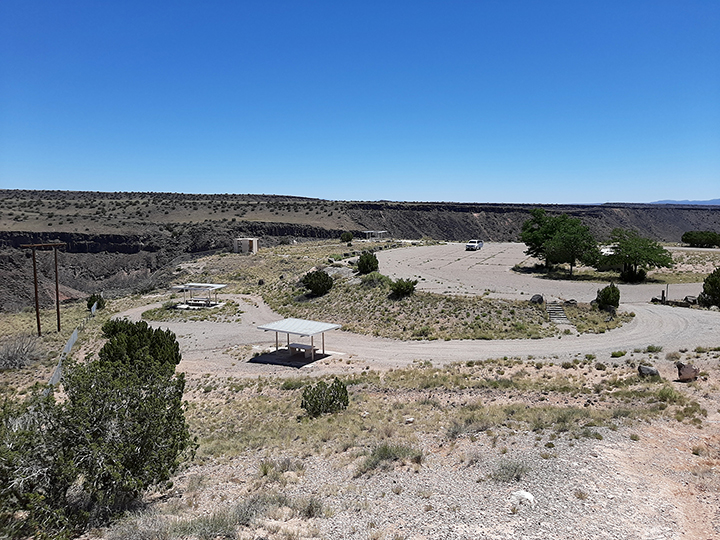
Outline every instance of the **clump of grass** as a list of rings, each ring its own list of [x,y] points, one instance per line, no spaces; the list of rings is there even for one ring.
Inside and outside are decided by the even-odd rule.
[[[321,517],[324,512],[324,507],[321,501],[315,497],[311,497],[300,502],[297,506],[299,512],[302,516],[306,518],[310,518]]]
[[[656,353],[661,352],[663,348],[662,346],[652,345],[648,345],[645,350],[646,353]]]
[[[203,540],[214,540],[218,538],[237,539],[237,527],[250,525],[257,518],[278,507],[289,507],[305,517],[315,517],[322,514],[322,505],[316,500],[294,502],[283,494],[259,493],[233,506],[222,509],[208,515],[204,515],[185,520],[176,521],[156,512],[144,513],[130,516],[111,527],[107,533],[108,540],[163,540],[181,537],[191,537]]]
[[[611,352],[611,357],[613,358],[617,358],[625,356],[625,354],[628,352],[624,350],[617,350],[619,351],[615,351]]]
[[[633,441],[639,441],[640,438],[638,434],[633,433],[628,437]]]
[[[291,390],[295,390],[303,387],[306,385],[306,381],[298,378],[289,378],[284,380],[280,386],[280,389],[288,391]]]
[[[507,482],[520,481],[530,470],[528,466],[521,462],[511,461],[501,461],[496,468],[489,476],[493,480],[500,482]]]
[[[681,393],[669,385],[664,386],[656,392],[656,396],[659,401],[667,403],[683,403],[685,399],[682,393]]]
[[[259,465],[258,470],[258,475],[261,477],[266,477],[271,480],[278,480],[285,472],[300,472],[304,471],[305,467],[303,462],[298,460],[294,461],[288,458],[285,458],[280,460],[262,460]]]
[[[366,473],[381,467],[385,467],[393,462],[407,460],[417,464],[421,464],[423,457],[423,453],[419,450],[408,446],[383,443],[374,448],[369,455],[358,468],[355,476],[358,477]]]
[[[574,495],[577,499],[582,500],[587,500],[588,496],[588,493],[580,489],[579,489],[574,492]]]

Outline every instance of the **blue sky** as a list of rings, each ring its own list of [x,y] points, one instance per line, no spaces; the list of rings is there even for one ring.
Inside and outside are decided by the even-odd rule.
[[[348,200],[400,200],[551,203],[642,202],[664,199],[710,199],[720,197],[720,1],[432,1],[142,1],[0,1],[0,187],[108,191],[168,191],[192,193],[270,193]]]

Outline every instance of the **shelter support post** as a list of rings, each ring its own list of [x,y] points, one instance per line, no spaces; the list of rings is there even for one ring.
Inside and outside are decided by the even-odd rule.
[[[311,336],[311,358],[313,361],[315,360],[314,355],[315,348],[314,347],[314,336]]]
[[[279,341],[278,332],[275,332],[275,334],[276,340],[275,338],[276,344],[276,353],[279,349]]]
[[[325,354],[325,345],[324,336],[324,332],[321,334],[322,338],[322,352],[324,356]]]

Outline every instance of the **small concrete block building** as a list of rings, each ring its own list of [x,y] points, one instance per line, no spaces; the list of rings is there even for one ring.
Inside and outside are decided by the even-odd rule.
[[[256,254],[258,250],[258,238],[235,238],[234,241],[234,253],[249,253]]]

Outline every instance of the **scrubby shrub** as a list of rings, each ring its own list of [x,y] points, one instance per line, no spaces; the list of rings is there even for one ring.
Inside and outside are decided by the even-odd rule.
[[[346,231],[342,233],[340,238],[341,242],[345,243],[350,242],[353,240],[353,236],[352,232]]]
[[[112,517],[125,511],[150,487],[164,485],[172,476],[185,458],[193,456],[196,446],[184,418],[185,408],[182,400],[185,382],[183,374],[175,374],[175,365],[180,361],[179,348],[172,332],[152,329],[145,322],[111,321],[102,327],[108,340],[95,359],[81,362],[68,361],[63,372],[64,399],[56,401],[53,395],[33,394],[22,402],[5,401],[0,408],[0,537],[35,538],[73,538],[87,526],[103,525]]]
[[[321,296],[330,291],[333,285],[333,280],[324,270],[316,270],[305,275],[300,282],[315,296]]]
[[[0,343],[0,370],[7,369],[16,369],[28,366],[31,363],[39,358],[40,354],[38,346],[38,338],[32,335],[20,335],[6,340]]]
[[[617,308],[619,307],[620,293],[619,288],[612,283],[603,289],[598,290],[596,300],[597,304],[600,309]]]
[[[505,461],[498,464],[497,468],[490,474],[490,478],[499,482],[508,482],[519,481],[529,472],[529,468],[524,463],[511,461]]]
[[[368,274],[371,272],[377,271],[379,268],[379,263],[377,258],[372,252],[364,251],[360,256],[358,260],[357,267],[360,274]]]
[[[395,297],[400,298],[411,295],[415,292],[415,287],[418,282],[417,280],[405,279],[401,278],[393,282],[392,282],[390,286],[393,294]]]
[[[87,301],[87,310],[91,310],[93,305],[97,302],[97,309],[103,309],[106,304],[105,299],[99,294],[92,294]]]
[[[366,459],[358,468],[356,475],[357,476],[386,465],[392,462],[408,459],[414,463],[418,464],[422,463],[423,457],[422,451],[403,445],[395,445],[386,443],[382,443],[374,448]]]
[[[363,286],[370,287],[383,287],[390,286],[392,282],[390,278],[375,271],[365,275],[361,278],[361,282]]]
[[[346,384],[336,378],[329,387],[324,381],[320,381],[315,385],[309,385],[304,389],[302,397],[301,406],[307,413],[310,417],[314,418],[326,413],[331,413],[346,409],[349,403],[349,399]]]
[[[707,307],[713,305],[720,306],[720,267],[715,269],[712,273],[705,278],[703,285],[703,292],[699,295],[698,300],[699,304]]]

